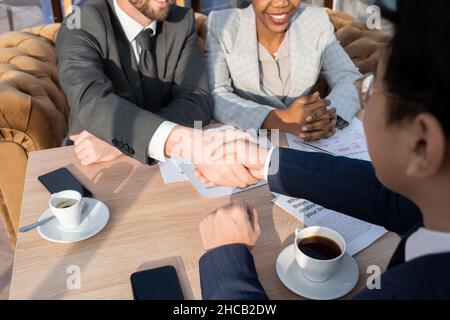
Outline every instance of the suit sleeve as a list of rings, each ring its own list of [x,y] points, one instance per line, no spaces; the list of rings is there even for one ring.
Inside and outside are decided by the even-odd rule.
[[[270,106],[259,104],[253,101],[241,98],[234,91],[225,53],[222,48],[220,37],[223,32],[218,25],[219,16],[212,12],[208,18],[208,34],[206,42],[206,59],[210,84],[215,105],[214,112],[214,118],[222,123],[232,125],[243,130],[256,129],[260,129],[264,121],[270,112],[276,108]]]
[[[244,245],[235,244],[221,247],[209,251],[201,257],[199,264],[200,277],[202,296],[204,300],[267,300],[268,298],[258,278],[253,258],[250,252]]]
[[[106,142],[112,144],[115,139],[119,139],[130,146],[135,152],[132,156],[142,163],[148,163],[147,151],[150,140],[157,129],[165,119],[142,109],[115,94],[111,80],[106,76],[103,67],[104,51],[94,37],[84,29],[69,29],[64,22],[59,32],[56,44],[60,82],[71,108],[71,118],[76,117],[83,125],[85,129]],[[98,24],[98,29],[105,28],[97,21],[102,21],[101,16],[90,11],[82,11],[82,21],[92,21]],[[106,38],[106,29],[104,33]]]
[[[188,15],[189,17],[188,34],[181,54],[178,60],[171,92],[173,98],[171,102],[158,112],[159,115],[171,121],[181,125],[192,127],[194,126],[194,121],[202,121],[203,126],[209,124],[212,117],[213,107],[213,100],[210,94],[210,90],[207,75],[206,66],[200,50],[194,15],[192,9]]]
[[[391,231],[403,234],[423,220],[420,210],[408,199],[384,187],[377,178],[373,167],[370,162],[363,161],[317,153],[304,152],[285,148],[276,148],[272,154],[268,180],[271,191],[293,197],[305,199],[329,209],[344,213],[359,219],[382,226]]]

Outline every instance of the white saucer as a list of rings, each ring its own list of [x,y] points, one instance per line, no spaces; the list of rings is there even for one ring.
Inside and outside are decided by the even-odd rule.
[[[359,270],[356,261],[350,255],[346,254],[339,269],[327,281],[319,283],[311,281],[305,278],[298,265],[295,258],[295,252],[294,243],[283,250],[278,257],[276,264],[276,270],[279,278],[286,287],[295,293],[308,299],[321,300],[328,300],[340,298],[350,292],[357,284],[359,276]]]
[[[105,204],[98,200],[90,198],[82,198],[85,202],[81,219],[81,224],[75,229],[64,229],[56,218],[53,219],[43,225],[38,227],[37,229],[40,235],[48,241],[60,243],[71,243],[81,241],[90,238],[102,230],[106,225],[109,219],[109,210]],[[53,215],[49,207],[40,217],[39,221]]]

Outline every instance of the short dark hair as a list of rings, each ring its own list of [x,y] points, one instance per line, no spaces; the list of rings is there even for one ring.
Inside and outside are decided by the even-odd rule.
[[[394,34],[390,44],[385,79],[389,91],[400,98],[391,98],[389,120],[393,123],[412,118],[421,113],[431,113],[438,119],[446,135],[450,138],[450,101],[448,97],[450,93],[450,29],[450,2],[446,0],[434,0],[430,1],[416,0],[398,0],[395,11],[389,9],[380,3],[384,17],[392,22],[395,28]]]

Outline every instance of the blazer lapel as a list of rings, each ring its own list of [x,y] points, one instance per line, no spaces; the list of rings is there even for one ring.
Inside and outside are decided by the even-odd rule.
[[[230,61],[233,65],[233,76],[237,79],[245,79],[244,81],[240,81],[240,89],[256,95],[262,95],[263,93],[260,86],[260,76],[258,60],[256,22],[252,5],[242,11],[237,37],[232,52],[232,60]]]
[[[156,59],[159,79],[164,79],[165,77],[167,65],[167,59],[168,55],[167,50],[167,32],[166,23],[158,23],[157,34],[156,33],[157,38],[156,43]]]
[[[314,84],[320,71],[314,72],[309,71],[320,67],[320,57],[316,49],[316,45],[311,35],[316,32],[302,19],[302,12],[306,9],[300,8],[292,20],[289,32],[290,60],[290,67],[291,71],[289,96],[291,101],[288,102],[291,103],[297,98],[310,92],[309,91]]]

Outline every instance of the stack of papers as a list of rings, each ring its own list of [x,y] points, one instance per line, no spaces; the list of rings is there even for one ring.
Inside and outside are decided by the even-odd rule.
[[[338,232],[343,237],[346,242],[348,255],[354,255],[369,246],[387,232],[383,227],[377,226],[335,211],[324,208],[309,201],[302,199],[293,198],[281,195],[276,195],[276,198],[272,200],[275,204],[302,222],[306,226],[321,226],[330,228]]]
[[[370,161],[370,157],[368,152],[366,139],[362,122],[355,117],[352,122],[345,128],[341,130],[337,130],[336,134],[333,137],[313,142],[305,142],[300,138],[288,133],[286,135],[289,147],[295,149],[303,151],[311,151],[327,153],[338,156],[343,156],[356,159]]]

